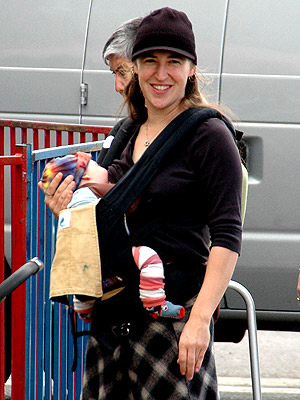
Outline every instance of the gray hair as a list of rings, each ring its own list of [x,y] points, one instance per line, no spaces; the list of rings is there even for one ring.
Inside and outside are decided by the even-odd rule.
[[[123,57],[129,60],[131,60],[132,51],[137,31],[141,22],[143,18],[142,17],[138,17],[125,22],[112,34],[112,35],[108,40],[105,45],[103,49],[102,56],[104,61],[106,65],[109,65],[109,57],[112,56]]]

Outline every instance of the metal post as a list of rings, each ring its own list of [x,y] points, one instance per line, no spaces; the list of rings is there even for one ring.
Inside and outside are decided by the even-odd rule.
[[[228,288],[232,289],[238,292],[243,298],[245,302],[246,306],[248,326],[249,340],[249,349],[250,357],[251,373],[252,381],[253,399],[256,400],[261,400],[261,388],[260,375],[259,360],[258,351],[257,330],[255,304],[252,296],[248,290],[244,286],[237,282],[231,280],[229,283]]]
[[[19,153],[14,156],[15,160],[15,169],[12,175],[12,185],[11,189],[12,193],[12,217],[11,246],[12,272],[14,272],[26,262],[26,147],[22,146]],[[24,399],[25,393],[25,324],[26,326],[25,313],[26,285],[25,283],[17,288],[12,295],[12,344],[12,400]]]

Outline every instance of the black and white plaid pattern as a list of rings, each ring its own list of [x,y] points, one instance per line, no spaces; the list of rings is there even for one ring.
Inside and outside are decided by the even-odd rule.
[[[181,321],[171,321],[155,320],[148,322],[143,330],[133,339],[130,335],[122,339],[120,344],[112,351],[101,345],[91,336],[87,345],[85,370],[81,400],[128,400],[132,399],[139,400],[181,400],[185,399],[196,400],[219,400],[212,338],[204,359],[201,370],[195,374],[192,380],[188,381],[180,373],[177,362],[178,354],[178,340],[191,309],[193,301],[185,305],[186,315]],[[213,325],[211,338],[213,337]]]

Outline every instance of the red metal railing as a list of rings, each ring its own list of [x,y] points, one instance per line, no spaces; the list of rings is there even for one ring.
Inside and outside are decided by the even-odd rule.
[[[32,143],[34,149],[45,148],[70,144],[90,142],[104,139],[109,134],[111,127],[96,126],[88,125],[63,124],[29,121],[8,120],[0,119],[0,136],[4,138],[6,133],[9,140],[10,148],[10,154],[15,154],[15,147],[16,143],[24,144],[27,143]],[[3,132],[5,127],[8,132]],[[6,154],[1,152],[1,155]]]
[[[11,189],[11,194],[17,207],[12,207],[11,216],[11,252],[12,256],[11,261],[11,271],[13,272],[26,261],[26,149],[24,146],[22,153],[18,153],[12,156],[0,157],[0,164],[1,168],[0,175],[3,175],[3,171],[4,165],[10,165],[13,178]],[[23,283],[12,295],[11,310],[12,315],[11,340],[14,345],[11,350],[11,368],[14,372],[12,375],[16,394],[15,399],[22,398],[22,389],[18,382],[24,382],[24,368],[18,368],[25,363],[25,302],[19,302],[19,299],[24,299],[26,294],[26,287]],[[4,387],[5,355],[5,324],[4,302],[0,304],[1,310],[0,318],[4,323],[0,323],[1,328],[0,333],[0,341],[1,345],[0,358],[1,365],[0,372],[0,380],[1,388]],[[4,179],[1,176],[1,210],[4,210],[4,196],[5,192],[3,188]],[[1,247],[3,250],[1,253],[1,266],[4,267],[4,238],[1,234]],[[2,268],[1,277],[1,282],[4,278],[4,271]],[[0,393],[0,400],[4,399],[4,393]]]
[[[5,247],[5,223],[9,222],[11,229],[11,271],[13,272],[26,262],[26,147],[18,147],[19,144],[31,143],[34,149],[45,148],[100,140],[105,139],[112,127],[88,126],[69,124],[62,124],[28,121],[0,120],[0,283],[5,279],[4,267]],[[26,284],[22,285],[12,293],[12,316],[11,337],[12,345],[11,350],[12,400],[25,399],[25,322]],[[5,322],[4,301],[0,305],[0,400],[4,400],[5,366]],[[9,221],[5,221],[5,202],[9,202],[11,208]],[[5,169],[10,168],[10,183],[5,176]]]

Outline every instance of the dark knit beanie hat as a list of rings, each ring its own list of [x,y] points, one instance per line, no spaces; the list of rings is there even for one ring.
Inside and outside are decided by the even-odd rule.
[[[149,51],[162,50],[171,51],[177,53],[186,57],[193,61],[194,64],[197,64],[197,58],[195,48],[195,40],[192,25],[185,13],[166,7],[154,11],[143,19],[138,30],[132,54],[132,60]]]
[[[69,175],[73,175],[76,184],[73,190],[74,191],[76,190],[87,167],[91,158],[91,154],[80,152],[75,153],[77,154],[71,155],[67,155],[63,157],[58,157],[48,162],[45,167],[42,176],[41,180],[46,190],[57,173],[61,172],[63,175],[61,182]]]

